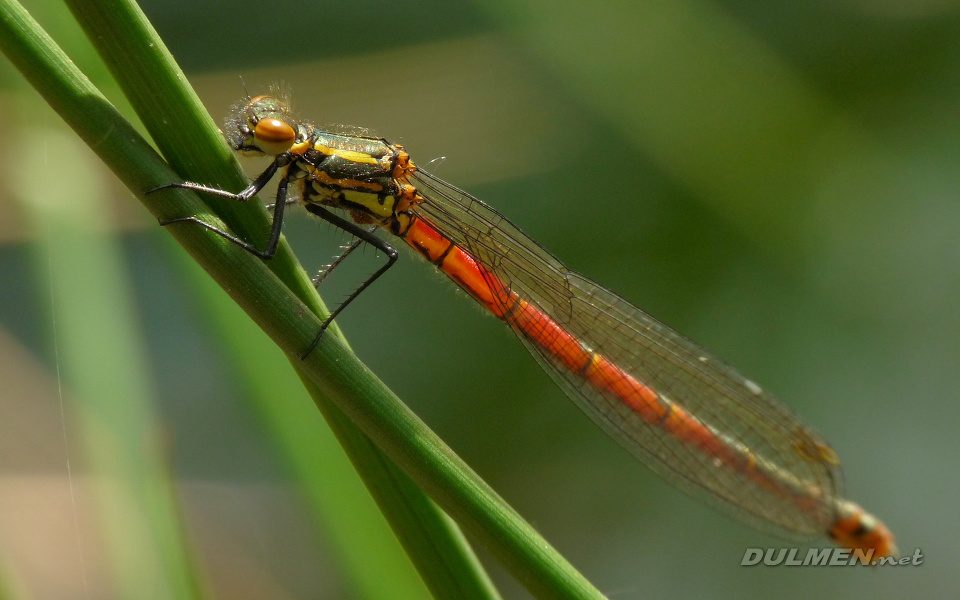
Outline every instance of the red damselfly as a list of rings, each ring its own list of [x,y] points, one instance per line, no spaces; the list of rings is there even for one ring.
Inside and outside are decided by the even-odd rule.
[[[270,166],[238,195],[187,181],[163,186],[185,188],[239,200],[249,200],[279,173],[271,236],[263,250],[193,216],[163,223],[196,222],[266,260],[277,250],[289,185],[297,186],[299,201],[311,213],[356,236],[341,259],[362,241],[385,253],[388,261],[361,285],[329,317],[305,356],[316,345],[325,328],[345,307],[397,260],[397,250],[373,233],[378,227],[406,242],[488,310],[511,327],[538,362],[590,418],[649,467],[679,487],[760,528],[793,537],[810,538],[826,533],[841,546],[874,551],[876,557],[895,553],[892,535],[882,523],[843,497],[839,459],[828,443],[769,393],[703,349],[608,290],[569,269],[493,209],[476,198],[417,167],[403,148],[379,138],[325,132],[292,116],[286,103],[272,96],[256,96],[241,103],[227,122],[227,140],[236,151],[273,156]],[[349,220],[330,211],[345,210]]]

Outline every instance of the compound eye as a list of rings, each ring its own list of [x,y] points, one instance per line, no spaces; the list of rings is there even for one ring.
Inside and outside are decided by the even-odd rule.
[[[258,121],[254,130],[254,141],[256,145],[260,150],[269,155],[278,155],[283,153],[290,149],[296,139],[296,133],[293,127],[289,124],[281,120],[272,118],[263,118]]]

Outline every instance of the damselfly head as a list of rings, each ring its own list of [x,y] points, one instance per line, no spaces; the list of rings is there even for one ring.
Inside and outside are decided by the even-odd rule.
[[[262,95],[250,99],[235,107],[226,123],[226,138],[234,150],[246,153],[277,155],[282,154],[290,149],[300,136],[299,125],[289,112],[288,105],[273,96]]]

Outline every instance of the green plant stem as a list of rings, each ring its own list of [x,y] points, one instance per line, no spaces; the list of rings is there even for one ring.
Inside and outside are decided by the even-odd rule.
[[[298,363],[297,355],[310,346],[321,323],[312,307],[304,303],[264,262],[203,228],[181,224],[167,228],[173,236],[260,326],[309,380],[469,533],[481,541],[534,594],[542,598],[596,598],[603,597],[488,486],[347,349],[337,336],[327,335],[308,357]],[[144,197],[143,191],[180,179],[80,73],[21,7],[11,0],[0,0],[0,44],[7,55],[43,96],[160,221],[191,214],[220,227],[227,227],[194,193],[177,189]],[[74,14],[96,9],[105,11],[101,16],[88,13],[80,21],[99,17],[109,24],[109,33],[116,33],[117,22],[110,23],[110,10],[129,10],[129,4],[116,2],[108,4],[84,3]],[[157,117],[174,129],[170,119],[160,102]],[[265,231],[266,219],[262,208],[258,211]],[[162,52],[151,42],[147,52]],[[111,51],[129,52],[136,49],[121,47]]]
[[[248,182],[216,127],[155,31],[135,3],[122,0],[71,0],[66,2],[91,40],[160,149],[183,178],[214,182],[226,189],[241,189]],[[306,388],[339,440],[428,587],[437,597],[492,598],[499,597],[459,530],[418,487],[411,484],[406,476],[348,419],[316,387]],[[269,228],[263,204],[257,201],[244,204],[222,199],[204,198],[234,231],[263,248]],[[276,256],[265,265],[315,314],[325,319],[326,311],[310,281],[285,242]],[[340,336],[339,329],[333,328],[331,337]],[[291,362],[298,369],[299,359]],[[425,546],[420,540],[431,540]]]

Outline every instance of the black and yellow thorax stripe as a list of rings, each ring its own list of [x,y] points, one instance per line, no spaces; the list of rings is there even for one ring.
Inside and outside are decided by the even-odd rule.
[[[408,210],[411,204],[418,202],[418,195],[415,187],[406,180],[416,169],[401,145],[392,145],[381,139],[353,137],[323,132],[311,128],[301,132],[303,141],[296,143],[289,151],[292,161],[287,170],[290,179],[302,183],[302,201],[330,206],[348,211],[357,223],[375,223],[387,227],[393,223],[397,214]]]

